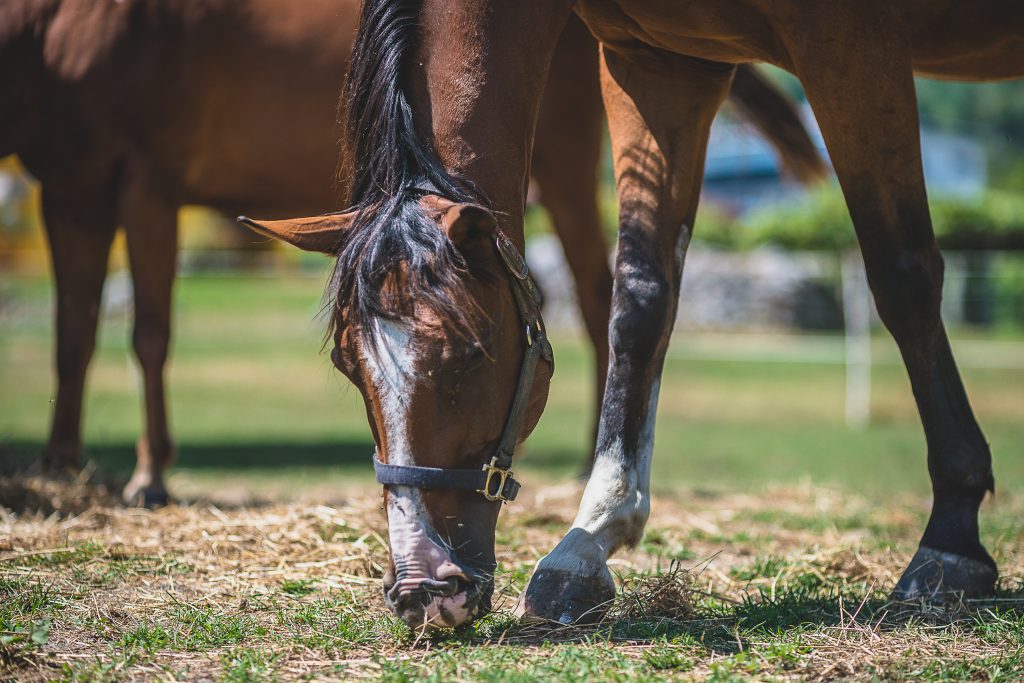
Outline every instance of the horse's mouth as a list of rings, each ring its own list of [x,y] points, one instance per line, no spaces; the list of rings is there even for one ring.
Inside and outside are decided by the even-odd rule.
[[[456,627],[474,620],[490,610],[490,598],[494,585],[482,579],[465,580],[456,576],[442,580],[427,579],[411,590],[402,590],[400,581],[384,585],[384,596],[387,607],[413,630],[431,630]]]

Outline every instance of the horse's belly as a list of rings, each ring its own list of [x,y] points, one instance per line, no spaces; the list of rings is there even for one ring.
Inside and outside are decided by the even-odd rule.
[[[792,44],[812,45],[830,42],[829,32],[840,31],[862,36],[863,49],[871,49],[872,36],[878,29],[876,15],[902,16],[902,30],[912,47],[915,68],[921,75],[962,80],[986,80],[1024,77],[1024,0],[857,0],[866,3],[857,20],[863,25],[851,25],[849,18],[837,22],[837,4],[794,2],[790,0],[580,0],[577,9],[595,35],[612,48],[627,50],[643,45],[709,60],[734,63],[760,61],[791,69],[789,54]],[[893,2],[900,2],[894,15],[882,11],[894,9]]]
[[[1001,0],[975,0],[971,2],[950,1],[942,3],[931,0],[910,0],[912,9],[914,31],[912,39],[915,71],[925,76],[958,80],[989,80],[1019,78],[1024,77],[1024,2],[1005,2]]]
[[[334,114],[343,64],[322,71],[306,68],[255,71],[256,77],[240,69],[214,80],[194,97],[195,104],[181,120],[178,139],[187,141],[177,156],[184,165],[181,174],[187,201],[229,210],[240,209],[266,218],[298,213],[314,214],[339,208],[335,178],[338,131]],[[167,150],[164,158],[175,158],[173,150]]]
[[[576,8],[592,31],[602,42],[615,48],[628,50],[640,45],[647,45],[680,54],[718,62],[737,63],[760,61],[780,63],[783,53],[763,7],[764,3],[757,0],[724,0],[683,2],[679,0],[582,0]]]
[[[189,157],[183,173],[183,189],[185,201],[218,209],[230,213],[249,213],[268,218],[280,218],[303,214],[314,214],[338,209],[338,192],[334,179],[337,157],[332,137],[327,129],[317,145],[312,145],[293,128],[284,125],[273,132],[276,137],[270,139],[235,135],[236,131],[228,131],[216,142],[207,141],[199,145]]]

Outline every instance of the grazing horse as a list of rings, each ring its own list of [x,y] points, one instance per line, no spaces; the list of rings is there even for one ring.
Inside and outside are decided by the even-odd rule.
[[[902,352],[925,433],[934,504],[918,550],[895,587],[896,597],[942,599],[950,592],[976,597],[993,591],[998,570],[978,537],[980,501],[994,485],[989,448],[971,410],[939,315],[943,266],[926,205],[913,74],[975,80],[1024,77],[1024,4],[981,0],[970,3],[899,0],[806,3],[795,0],[527,0],[366,0],[345,93],[352,107],[344,139],[353,148],[352,215],[270,228],[297,242],[331,243],[342,264],[362,263],[367,279],[338,281],[336,352],[367,400],[380,460],[393,467],[378,476],[386,486],[393,564],[385,583],[390,603],[408,623],[459,624],[479,613],[479,558],[493,562],[493,526],[499,507],[492,490],[466,491],[461,473],[472,467],[511,476],[491,462],[509,411],[525,401],[514,380],[529,346],[530,312],[516,311],[513,295],[520,273],[500,265],[507,238],[520,249],[532,136],[551,55],[573,9],[601,42],[601,86],[611,133],[620,209],[614,280],[609,373],[601,411],[595,464],[571,530],[538,564],[518,607],[524,615],[567,623],[595,617],[615,592],[606,561],[615,550],[639,542],[649,513],[649,484],[659,380],[675,313],[682,268],[696,213],[709,128],[740,63],[769,62],[799,77],[819,121],[858,235],[877,309]],[[549,367],[540,362],[525,430],[541,407]],[[465,317],[475,333],[441,334],[441,321]],[[453,288],[446,300],[422,287],[435,282]],[[470,353],[480,339],[485,361]]]
[[[177,245],[177,210],[184,203],[205,205],[232,215],[245,211],[273,218],[336,207],[336,104],[358,17],[358,0],[308,0],[298,3],[263,0],[132,0],[98,3],[93,0],[6,0],[0,7],[0,156],[15,152],[43,186],[43,210],[57,283],[57,398],[44,463],[50,471],[78,466],[81,448],[80,425],[85,376],[93,348],[110,243],[119,223],[125,229],[135,296],[134,350],[141,366],[145,400],[145,436],[138,441],[136,470],[124,491],[124,500],[153,505],[167,501],[163,475],[173,451],[165,404],[164,367],[168,352]],[[585,323],[595,349],[599,402],[607,363],[607,330],[612,281],[598,215],[596,188],[603,111],[599,93],[597,44],[580,21],[569,22],[558,43],[538,128],[532,175],[566,249]],[[736,103],[775,144],[796,176],[809,181],[821,176],[823,165],[790,103],[751,69],[734,86]]]

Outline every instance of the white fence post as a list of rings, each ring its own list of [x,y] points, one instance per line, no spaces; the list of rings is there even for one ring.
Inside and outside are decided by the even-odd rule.
[[[871,341],[870,334],[871,312],[871,296],[861,255],[856,249],[843,253],[840,258],[845,336],[846,381],[845,412],[847,426],[851,428],[863,428],[869,423],[871,408]]]

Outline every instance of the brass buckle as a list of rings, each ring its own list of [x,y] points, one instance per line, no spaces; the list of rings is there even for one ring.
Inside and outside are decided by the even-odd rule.
[[[511,470],[501,468],[496,466],[497,456],[494,456],[490,462],[482,466],[482,470],[487,473],[483,489],[478,489],[477,492],[484,496],[489,501],[497,501],[508,502],[508,499],[504,497],[503,493],[507,479],[512,475]],[[497,488],[495,489],[491,486],[496,476],[497,478]]]

